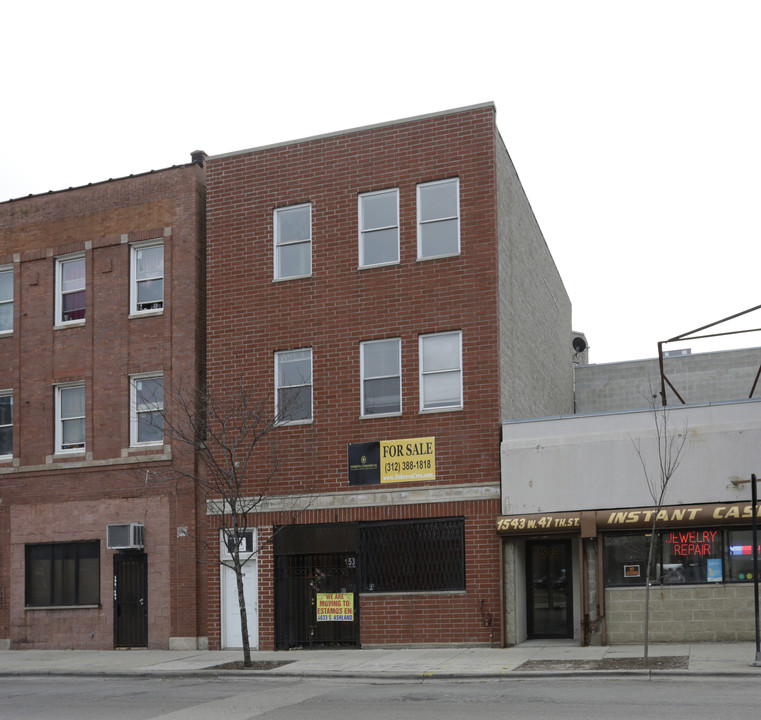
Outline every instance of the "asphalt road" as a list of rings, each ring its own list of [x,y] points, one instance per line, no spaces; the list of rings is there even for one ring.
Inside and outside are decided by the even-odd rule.
[[[0,719],[5,720],[217,720],[246,720],[253,717],[273,720],[408,719],[412,720],[521,719],[648,720],[691,720],[757,717],[761,700],[761,687],[755,679],[722,679],[673,676],[664,679],[579,677],[567,678],[517,678],[483,681],[456,681],[432,680],[403,682],[346,680],[241,678],[229,679],[183,678],[162,679],[150,678],[34,677],[0,678]]]

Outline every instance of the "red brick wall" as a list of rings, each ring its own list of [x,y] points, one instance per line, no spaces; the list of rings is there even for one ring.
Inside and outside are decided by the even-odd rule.
[[[129,448],[129,375],[163,369],[167,399],[179,383],[196,384],[201,370],[202,328],[198,324],[203,298],[203,171],[195,166],[185,166],[66,191],[0,203],[0,264],[14,264],[14,334],[0,338],[0,388],[14,390],[14,449],[12,461],[0,462],[0,535],[5,541],[0,549],[0,638],[39,647],[92,647],[90,632],[70,624],[68,631],[48,634],[47,614],[51,623],[92,613],[99,643],[109,644],[103,629],[114,623],[106,592],[100,612],[59,610],[27,612],[25,628],[19,619],[19,602],[23,611],[23,542],[48,542],[94,532],[105,535],[105,524],[140,520],[122,513],[119,501],[146,498],[164,508],[161,518],[145,528],[147,537],[166,548],[160,558],[149,557],[149,589],[166,588],[151,607],[149,640],[154,647],[167,647],[170,637],[205,636],[205,614],[198,614],[196,527],[199,508],[194,486],[185,483],[178,487],[146,482],[146,472],[168,463],[128,463],[136,455],[155,455],[162,450],[136,451]],[[129,319],[130,242],[163,237],[165,250],[165,309],[160,316]],[[54,457],[54,383],[84,380],[86,397],[86,455]],[[84,326],[54,329],[55,257],[72,252],[84,252],[86,267],[86,318]],[[102,503],[103,509],[94,525],[69,509],[81,502]],[[35,512],[46,519],[20,532],[21,525],[10,521]],[[103,537],[100,571],[105,578],[113,571]],[[47,522],[52,506],[60,508],[54,531]],[[17,550],[15,571],[10,570],[9,546]],[[177,527],[187,527],[192,537],[177,538]],[[185,467],[193,470],[192,453]]]
[[[274,434],[280,468],[265,489],[262,479],[270,472],[269,441],[248,475],[248,492],[271,494],[354,492],[347,482],[346,447],[350,443],[434,435],[436,439],[436,485],[499,482],[499,397],[495,135],[493,107],[470,110],[208,160],[207,166],[208,376],[211,392],[223,395],[240,384],[270,412],[273,406],[274,352],[311,346],[313,353],[313,423],[279,428]],[[467,509],[468,548],[484,548],[484,554],[468,551],[468,588],[463,596],[418,596],[393,599],[363,598],[362,637],[389,642],[488,642],[490,630],[480,624],[480,601],[497,618],[499,598],[498,544],[490,521],[499,513],[497,504],[484,502]],[[418,338],[423,333],[462,330],[464,410],[423,414],[419,413]],[[416,184],[452,177],[460,179],[461,253],[456,256],[417,262]],[[402,416],[360,420],[359,343],[363,341],[398,336],[402,341]],[[399,187],[400,223],[400,264],[358,270],[358,193]],[[273,209],[303,202],[312,203],[312,276],[273,283]],[[389,509],[368,507],[353,512],[355,520],[456,514],[453,506],[422,504]],[[272,637],[270,577],[265,554],[259,573],[262,647],[268,647]],[[296,522],[337,522],[347,513],[330,511],[320,521],[310,512]],[[211,603],[219,595],[217,585],[210,583]],[[383,620],[396,607],[392,626]]]

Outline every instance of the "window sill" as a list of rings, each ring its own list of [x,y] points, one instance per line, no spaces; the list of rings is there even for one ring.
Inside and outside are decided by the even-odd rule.
[[[360,271],[383,267],[397,266],[400,265],[400,260],[397,260],[369,265],[358,265],[357,270]]]
[[[76,321],[72,321],[64,323],[59,323],[54,325],[54,330],[62,330],[75,327],[84,327],[86,323],[86,320],[78,320]]]
[[[147,311],[135,312],[131,312],[128,316],[129,320],[148,317],[154,317],[162,315],[164,312],[164,308],[160,309]]]
[[[397,412],[372,414],[360,415],[359,420],[370,420],[378,418],[401,417],[403,412],[399,411]]]
[[[457,252],[438,255],[424,256],[418,256],[417,259],[418,262],[422,262],[444,258],[455,257],[461,256],[461,251],[457,251]]]
[[[284,421],[275,423],[275,427],[284,427],[306,425],[311,425],[314,421],[310,418],[311,419],[288,421]]]
[[[70,610],[93,609],[101,609],[101,604],[91,604],[89,605],[61,605],[39,606],[25,606],[25,612],[29,611],[46,610]]]
[[[0,337],[8,337],[13,335],[13,329],[9,330],[0,331]]]
[[[431,408],[422,408],[419,410],[419,414],[429,414],[447,412],[461,412],[464,410],[464,406],[452,406],[454,407]]]
[[[360,591],[359,593],[360,597],[396,596],[394,597],[407,596],[434,595],[440,596],[445,595],[466,595],[467,593],[465,589],[451,590],[431,590],[409,591]]]
[[[274,283],[286,282],[291,280],[295,280],[308,278],[312,278],[312,272],[308,274],[298,275],[283,277],[274,277],[273,280]]]

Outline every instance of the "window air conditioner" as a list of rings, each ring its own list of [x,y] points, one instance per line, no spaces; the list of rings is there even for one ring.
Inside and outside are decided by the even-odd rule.
[[[142,549],[144,546],[144,525],[140,523],[129,523],[131,524],[111,525],[107,525],[107,548],[116,550],[123,549]]]

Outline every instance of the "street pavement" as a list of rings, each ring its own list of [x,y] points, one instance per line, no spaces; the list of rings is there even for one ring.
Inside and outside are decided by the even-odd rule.
[[[609,675],[754,676],[761,679],[761,663],[757,663],[755,643],[726,643],[650,644],[649,657],[688,657],[687,669],[665,669],[589,670],[595,661],[619,658],[642,658],[642,645],[580,647],[572,641],[528,641],[511,648],[453,647],[381,649],[318,649],[283,651],[251,651],[254,663],[285,663],[272,669],[242,670],[219,669],[220,665],[242,660],[242,650],[209,651],[129,650],[0,650],[0,676],[58,675],[174,677],[255,674],[259,676],[388,679],[486,679],[588,674]],[[518,669],[528,661],[546,661],[532,664],[537,670]]]

